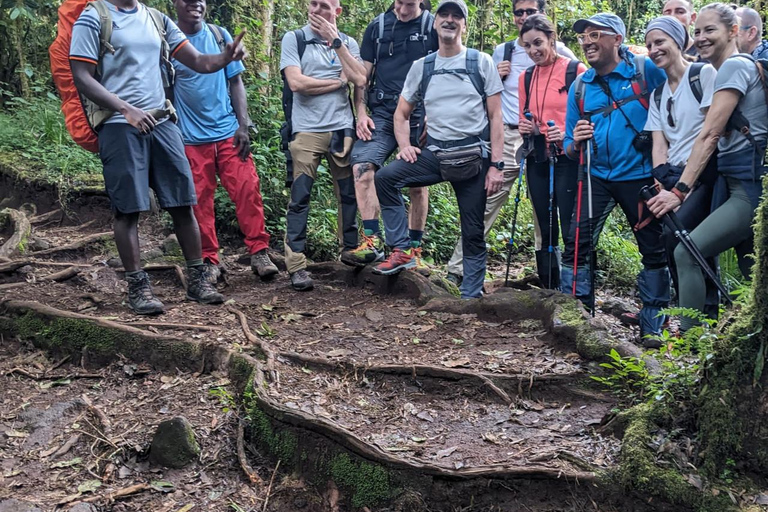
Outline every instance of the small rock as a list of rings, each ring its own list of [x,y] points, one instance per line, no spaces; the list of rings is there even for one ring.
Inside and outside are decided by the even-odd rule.
[[[123,266],[120,258],[118,257],[113,257],[108,259],[106,263],[109,267],[114,268],[118,268]]]
[[[623,315],[628,314],[637,314],[640,310],[629,302],[615,297],[611,297],[604,300],[601,306],[602,311],[608,314],[619,318]]]
[[[143,252],[140,257],[142,262],[146,262],[155,260],[163,258],[165,252],[159,248],[155,248],[150,250]]]
[[[42,512],[42,510],[32,504],[14,499],[0,501],[0,512]]]
[[[172,468],[182,468],[200,456],[200,448],[195,438],[194,429],[185,417],[176,417],[160,423],[154,436],[150,450],[150,461],[155,464]]]
[[[182,254],[181,248],[177,238],[175,234],[170,234],[162,243],[162,249],[165,254],[171,256],[181,256]]]
[[[51,246],[49,242],[41,238],[37,237],[31,237],[28,242],[28,247],[32,252],[46,250],[50,248]]]

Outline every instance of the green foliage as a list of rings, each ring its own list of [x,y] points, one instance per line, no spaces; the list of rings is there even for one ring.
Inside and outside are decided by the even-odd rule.
[[[330,465],[330,473],[334,481],[339,485],[350,489],[352,493],[352,505],[357,508],[373,506],[390,497],[391,491],[388,472],[381,465],[364,462],[354,462],[347,454],[343,453],[333,458]]]
[[[613,348],[608,356],[611,361],[599,364],[603,368],[609,370],[607,376],[591,376],[592,379],[602,384],[626,403],[639,403],[644,399],[648,389],[650,375],[643,360],[633,357],[623,357]]]
[[[236,408],[236,403],[233,395],[230,391],[223,387],[218,386],[209,389],[209,394],[213,397],[217,398],[219,402],[222,407],[222,412],[226,413]]]

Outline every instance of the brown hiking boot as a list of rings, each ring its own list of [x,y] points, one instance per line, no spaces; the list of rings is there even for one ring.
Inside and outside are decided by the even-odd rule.
[[[214,287],[205,277],[205,268],[203,264],[195,267],[188,267],[187,271],[188,277],[188,284],[186,298],[204,304],[220,304],[224,302],[224,296],[216,291]]]
[[[251,257],[251,267],[253,272],[259,276],[261,280],[267,280],[271,279],[279,273],[278,269],[268,256],[266,248],[250,256]]]
[[[144,270],[139,273],[131,276],[126,276],[126,280],[128,284],[128,304],[135,313],[141,315],[152,315],[164,313],[164,305],[154,294],[151,287],[148,275]]]

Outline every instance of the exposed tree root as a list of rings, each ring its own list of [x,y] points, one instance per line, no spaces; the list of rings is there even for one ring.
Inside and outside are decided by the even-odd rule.
[[[239,419],[238,424],[236,448],[239,462],[242,469],[245,473],[251,483],[261,485],[263,485],[263,481],[250,464],[247,459],[244,446],[244,431],[245,429],[244,420]]]
[[[85,503],[94,503],[103,500],[109,503],[121,498],[149,490],[151,489],[151,485],[144,483],[137,484],[126,487],[105,495],[94,496],[78,501]]]
[[[36,257],[45,256],[62,252],[80,250],[91,244],[101,241],[111,239],[113,238],[113,233],[111,232],[105,232],[89,235],[69,244],[41,251],[37,251],[31,254]]]
[[[4,375],[18,374],[36,381],[70,379],[102,379],[103,375],[96,373],[86,373],[64,374],[55,375],[45,374],[34,374],[18,367],[7,371]]]
[[[80,268],[73,266],[63,270],[44,276],[41,280],[51,281],[62,282],[72,278],[76,276],[80,273]]]
[[[0,212],[0,219],[9,219],[14,227],[14,232],[0,248],[0,257],[7,258],[24,253],[26,249],[28,239],[31,233],[31,225],[26,215],[18,210],[7,208]]]
[[[141,321],[139,322],[120,322],[124,325],[140,327],[153,327],[167,329],[199,330],[200,331],[221,331],[223,327],[217,326],[197,325],[193,324],[171,323],[161,322]]]
[[[38,224],[46,222],[55,218],[56,217],[60,217],[57,220],[63,219],[64,214],[62,209],[56,209],[51,211],[44,214],[37,215],[31,218],[30,221],[33,224]]]
[[[270,344],[254,335],[249,328],[247,318],[245,314],[235,308],[231,307],[227,309],[238,318],[244,334],[248,340],[259,348],[266,360],[266,366],[271,375],[271,380],[278,383],[279,379],[275,365],[275,356],[276,354]]]

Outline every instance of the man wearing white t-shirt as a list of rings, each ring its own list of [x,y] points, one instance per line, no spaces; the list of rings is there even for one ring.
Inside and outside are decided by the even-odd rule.
[[[486,238],[502,208],[507,201],[513,184],[519,174],[519,163],[515,155],[524,141],[518,130],[519,108],[519,77],[528,68],[534,65],[517,38],[496,46],[492,57],[502,79],[504,87],[501,94],[504,129],[504,149],[503,153],[504,167],[504,182],[500,191],[487,198],[484,220],[484,233]],[[514,20],[518,31],[529,16],[546,12],[546,0],[514,0],[513,5]],[[462,247],[462,239],[460,237],[447,267],[449,280],[459,285],[463,277],[462,262],[463,258]],[[556,47],[559,54],[573,60],[577,57],[559,40]],[[536,236],[536,250],[541,249],[539,230],[535,230]]]

